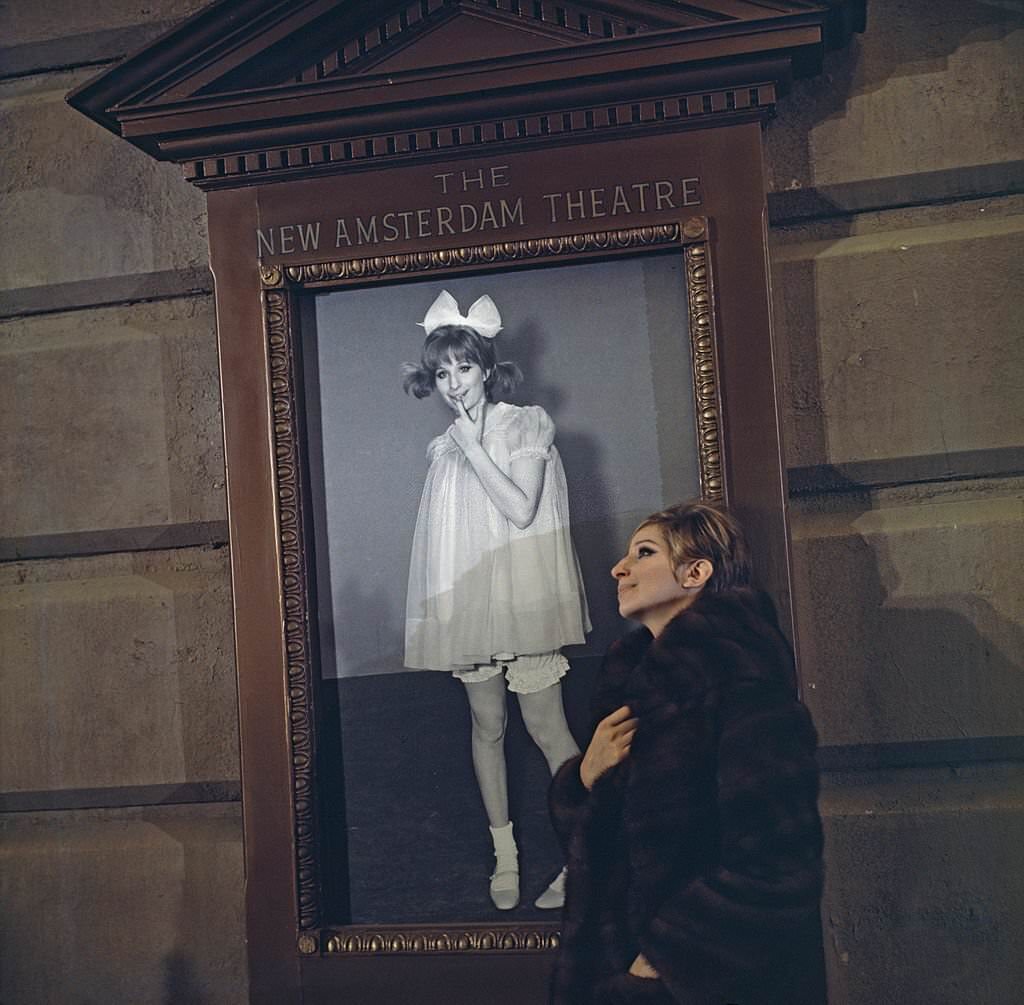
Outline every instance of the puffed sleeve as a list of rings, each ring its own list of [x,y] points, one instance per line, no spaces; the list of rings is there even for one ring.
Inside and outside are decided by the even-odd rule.
[[[457,448],[452,441],[448,431],[432,438],[428,445],[426,453],[428,464],[433,464],[439,457]]]
[[[511,461],[521,457],[535,457],[547,460],[555,434],[555,427],[553,421],[543,408],[536,406],[527,406],[520,409],[509,429],[508,442]]]

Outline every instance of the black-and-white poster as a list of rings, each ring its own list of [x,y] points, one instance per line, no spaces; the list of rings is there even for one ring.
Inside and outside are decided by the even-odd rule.
[[[637,523],[653,509],[700,494],[685,273],[682,254],[658,253],[626,258],[362,287],[317,295],[314,324],[303,323],[304,398],[315,544],[317,631],[324,700],[320,795],[325,830],[324,881],[332,920],[360,923],[557,920],[558,895],[547,890],[563,865],[547,820],[546,791],[552,765],[586,737],[590,683],[606,646],[627,627],[618,616],[610,571]],[[461,321],[484,331],[485,348],[447,341],[441,354],[423,351],[431,323]],[[518,868],[518,884],[500,872]],[[564,703],[569,729],[558,722]]]

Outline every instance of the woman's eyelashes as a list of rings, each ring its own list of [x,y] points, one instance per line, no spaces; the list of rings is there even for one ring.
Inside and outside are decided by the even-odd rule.
[[[446,379],[448,376],[448,370],[442,369],[435,372],[435,380],[440,381]],[[462,364],[457,369],[458,373],[465,375],[471,371],[471,364]]]
[[[642,558],[651,556],[657,553],[654,548],[644,545],[637,548],[635,553],[637,558]]]

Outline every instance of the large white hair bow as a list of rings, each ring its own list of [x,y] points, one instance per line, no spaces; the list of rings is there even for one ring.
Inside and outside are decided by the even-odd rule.
[[[443,290],[427,310],[424,320],[420,324],[428,335],[441,326],[453,325],[471,328],[484,338],[493,339],[502,328],[500,313],[490,296],[484,294],[474,302],[465,316],[461,314],[456,300],[448,291]]]

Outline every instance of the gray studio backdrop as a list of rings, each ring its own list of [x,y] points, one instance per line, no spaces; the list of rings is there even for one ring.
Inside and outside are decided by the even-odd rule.
[[[425,333],[417,324],[442,288],[452,292],[464,313],[478,296],[490,293],[501,311],[504,329],[497,337],[498,358],[518,362],[526,377],[510,401],[543,406],[553,418],[568,481],[573,535],[583,571],[594,629],[586,645],[568,649],[569,658],[598,654],[626,627],[617,614],[609,568],[619,557],[636,522],[653,509],[699,493],[685,280],[681,253],[412,282],[327,293],[315,299],[315,324],[303,323],[303,347],[322,671],[324,678],[403,672],[404,613],[410,549],[430,439],[445,430],[453,416],[436,394],[421,401],[401,391],[401,363],[418,360]]]

